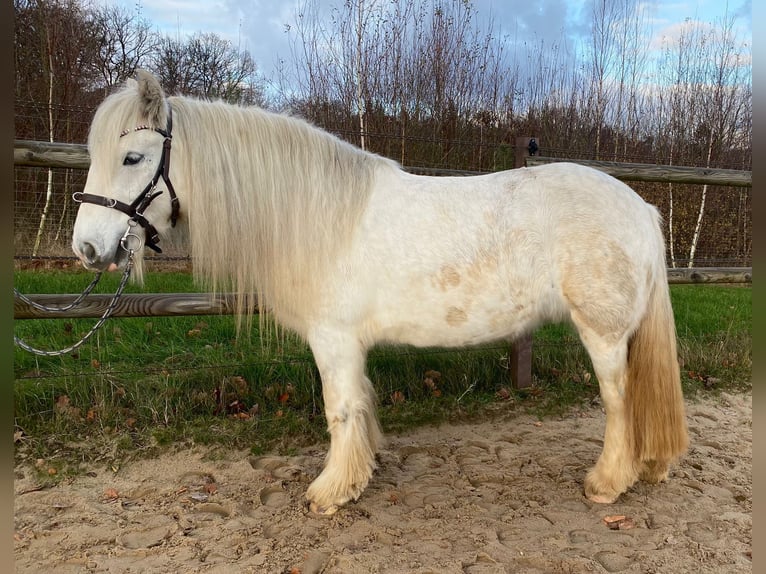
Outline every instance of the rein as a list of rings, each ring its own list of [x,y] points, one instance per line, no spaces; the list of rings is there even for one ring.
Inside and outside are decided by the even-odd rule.
[[[54,351],[47,351],[33,347],[14,334],[14,340],[15,344],[25,350],[37,355],[53,357],[71,353],[85,343],[105,322],[111,316],[126,285],[133,266],[134,251],[130,250],[127,263],[122,277],[115,294],[111,299],[101,318],[94,325],[78,342],[66,348]],[[98,282],[102,273],[98,273],[96,277],[81,295],[68,305],[61,307],[49,307],[36,303],[20,293],[14,287],[14,294],[30,305],[37,309],[52,312],[62,312],[73,308],[80,304]]]
[[[158,253],[162,253],[159,243],[159,235],[156,229],[143,214],[149,206],[164,191],[155,189],[161,177],[164,182],[170,196],[171,206],[171,227],[176,225],[180,204],[169,176],[172,135],[172,108],[168,104],[168,116],[166,129],[143,125],[124,131],[119,135],[122,137],[134,131],[150,129],[164,136],[163,148],[158,166],[154,176],[132,203],[128,204],[115,199],[99,195],[81,192],[77,192],[72,195],[73,200],[78,203],[89,203],[115,209],[124,213],[129,216],[129,223],[131,227],[137,224],[145,230],[145,245]]]

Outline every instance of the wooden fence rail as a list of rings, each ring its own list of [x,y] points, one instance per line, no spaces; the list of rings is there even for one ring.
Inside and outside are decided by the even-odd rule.
[[[113,317],[183,316],[196,315],[226,315],[234,313],[233,297],[228,294],[213,295],[206,293],[144,293],[140,294],[123,294],[116,304]],[[14,319],[96,318],[101,317],[111,301],[112,295],[94,294],[88,297],[77,307],[65,312],[48,312],[37,309],[18,298],[14,301]],[[749,283],[752,279],[752,268],[685,268],[668,270],[668,282],[672,284],[727,283]],[[68,305],[76,295],[42,294],[25,295],[34,302],[42,305],[62,307]],[[256,307],[253,312],[259,312]]]
[[[623,181],[666,182],[688,184],[703,184],[742,187],[752,187],[752,171],[746,171],[711,168],[704,168],[616,162],[589,160],[576,160],[535,156],[527,158],[526,165],[532,166],[558,162],[573,162],[595,168]]]
[[[90,160],[86,145],[82,144],[58,143],[23,140],[14,140],[14,165],[49,168],[59,168],[88,169],[90,165]]]
[[[624,181],[671,182],[676,183],[722,185],[740,187],[752,187],[752,172],[711,168],[703,168],[586,160],[576,160],[576,163],[593,167]],[[14,140],[14,164],[20,166],[69,168],[78,169],[88,169],[90,162],[87,146],[82,144],[55,143],[25,140]],[[418,174],[437,175],[474,175],[480,173],[466,170],[450,170],[433,168],[407,167],[407,171]],[[524,163],[528,166],[541,165],[547,163],[570,161],[574,160],[536,156],[527,156]]]

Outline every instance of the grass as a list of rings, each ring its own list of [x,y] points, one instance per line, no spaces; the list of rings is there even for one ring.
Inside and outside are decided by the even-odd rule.
[[[226,316],[112,319],[95,338],[72,355],[42,359],[17,348],[14,352],[16,459],[41,460],[42,479],[53,480],[78,472],[79,463],[99,461],[118,466],[127,458],[160,452],[164,448],[205,444],[231,448],[248,448],[255,453],[275,450],[284,452],[326,439],[320,380],[309,349],[292,335],[260,337],[256,326],[251,336],[236,336],[235,318]],[[508,376],[508,345],[501,343],[463,351],[390,347],[372,349],[367,369],[379,395],[381,421],[386,432],[400,432],[417,425],[482,416],[497,410],[521,409],[542,416],[559,415],[592,402],[599,395],[588,357],[572,329],[566,325],[549,325],[534,334],[533,387],[521,390],[513,389]],[[671,291],[676,317],[684,389],[687,396],[749,389],[752,360],[750,286],[673,286]],[[77,340],[96,320],[55,319],[15,322],[15,333],[34,346],[61,349]],[[78,293],[90,280],[89,274],[69,271],[16,271],[15,284],[23,293]],[[144,292],[183,292],[196,290],[187,273],[153,273],[147,276]],[[105,276],[97,292],[114,291],[118,277]]]

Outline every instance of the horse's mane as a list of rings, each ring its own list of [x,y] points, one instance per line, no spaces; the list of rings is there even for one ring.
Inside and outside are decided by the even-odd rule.
[[[171,177],[180,199],[182,216],[186,215],[196,278],[213,292],[232,291],[237,294],[237,311],[247,316],[256,296],[262,310],[310,316],[320,278],[338,271],[331,268],[350,241],[368,201],[377,169],[398,169],[396,163],[361,150],[297,118],[269,112],[256,107],[243,107],[176,96],[167,99],[172,108],[173,130]],[[117,151],[104,146],[106,140],[116,144],[116,133],[147,120],[133,82],[122,91],[109,97],[116,102],[96,114],[109,114],[111,137],[99,137],[98,147],[91,137],[91,153],[105,161],[114,161]]]

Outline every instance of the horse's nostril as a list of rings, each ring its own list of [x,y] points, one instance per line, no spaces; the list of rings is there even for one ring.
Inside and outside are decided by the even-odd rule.
[[[90,243],[86,242],[82,243],[81,252],[85,259],[89,262],[93,262],[96,257],[96,248]]]

